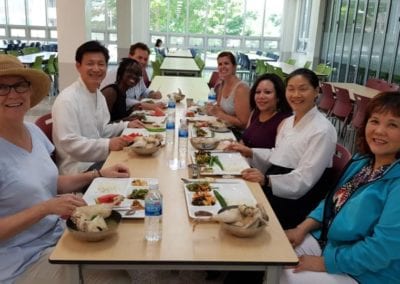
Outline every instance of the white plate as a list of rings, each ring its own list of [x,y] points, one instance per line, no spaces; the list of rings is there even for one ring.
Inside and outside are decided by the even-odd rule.
[[[228,206],[233,205],[238,205],[245,204],[249,206],[256,206],[256,201],[253,195],[247,185],[246,182],[240,179],[221,179],[221,181],[228,182],[233,182],[231,183],[218,183],[218,178],[215,183],[210,183],[212,189],[217,190],[224,199]],[[217,199],[215,205],[211,206],[200,206],[192,205],[192,197],[195,192],[188,191],[186,185],[188,184],[183,184],[184,188],[187,206],[188,211],[188,215],[192,218],[197,219],[206,218],[208,217],[200,217],[195,215],[195,211],[207,211],[213,214],[213,215],[217,214],[221,207],[221,206]],[[214,195],[212,190],[212,195]]]
[[[236,152],[223,152],[219,153],[215,152],[211,152],[211,156],[217,156],[224,168],[223,171],[219,166],[214,164],[211,171],[207,171],[201,170],[199,174],[206,175],[241,175],[241,172],[245,169],[250,168],[250,167],[247,161],[240,153]],[[191,155],[192,163],[196,163],[195,158],[195,152],[192,152]]]
[[[125,198],[120,204],[113,209],[121,213],[122,218],[131,218],[135,219],[140,218],[144,218],[144,210],[138,210],[134,215],[130,216],[126,216],[125,214],[132,203],[133,199],[126,198],[134,189],[148,189],[149,184],[155,184],[159,181],[155,178],[105,178],[101,177],[93,180],[91,184],[83,196],[83,199],[90,205],[96,204],[95,199],[100,196],[108,194],[119,194],[124,196]],[[147,182],[148,185],[145,186],[132,186],[132,180],[142,180]],[[144,206],[144,200],[139,200],[142,205]]]

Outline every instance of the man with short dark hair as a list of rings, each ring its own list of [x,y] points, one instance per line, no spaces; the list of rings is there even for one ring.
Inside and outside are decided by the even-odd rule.
[[[100,168],[107,157],[110,151],[115,151],[122,150],[128,143],[119,136],[125,127],[142,127],[141,123],[137,121],[121,122],[109,124],[110,116],[105,98],[100,91],[99,87],[106,74],[109,57],[108,51],[103,45],[96,41],[88,41],[80,46],[76,52],[76,67],[80,75],[79,79],[73,83],[59,94],[54,103],[52,108],[53,130],[53,140],[56,147],[57,163],[61,174],[71,174],[85,171],[89,169]]]

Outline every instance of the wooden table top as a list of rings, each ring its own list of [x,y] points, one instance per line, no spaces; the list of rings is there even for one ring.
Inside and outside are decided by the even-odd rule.
[[[161,65],[160,69],[162,70],[183,71],[188,71],[199,72],[200,70],[193,58],[170,57],[165,57]]]
[[[332,82],[326,82],[332,85],[332,87],[338,87],[346,89],[349,91],[350,97],[353,101],[354,99],[354,93],[365,97],[372,98],[381,92],[382,91],[378,90],[354,83],[350,83]]]
[[[187,49],[176,49],[178,50],[173,50],[168,52],[166,55],[166,57],[176,57],[189,58],[193,58],[192,53]]]
[[[134,154],[129,154],[125,151],[111,152],[104,166],[109,166],[116,163],[122,163],[130,167],[131,177],[144,178],[157,178],[159,182],[159,188],[163,195],[163,209],[162,240],[156,243],[149,243],[144,240],[144,219],[123,219],[118,229],[118,234],[108,239],[94,243],[78,241],[66,230],[59,241],[49,259],[53,263],[103,264],[118,265],[126,264],[135,265],[194,265],[230,265],[238,267],[253,266],[266,267],[270,265],[288,265],[297,263],[298,259],[284,233],[259,184],[246,182],[257,201],[264,206],[270,218],[269,224],[263,232],[253,238],[237,238],[223,231],[218,223],[200,223],[193,231],[193,223],[188,215],[183,184],[180,178],[188,176],[187,168],[177,169],[171,166],[171,161],[176,157],[177,145],[176,140],[173,145],[167,145],[158,152],[152,156],[138,156]],[[167,92],[172,84],[183,87],[191,84],[193,78],[182,77],[180,82],[171,83],[170,78],[163,77],[170,85],[160,85],[160,91]],[[186,109],[185,104],[177,104],[177,119],[185,113]],[[160,77],[156,77],[151,84],[161,83]]]
[[[188,77],[166,76],[156,76],[152,81],[149,88],[153,90],[159,90],[163,95],[166,99],[166,95],[178,91],[179,87],[182,91],[182,93],[186,95],[186,98],[192,98],[195,100],[201,100],[206,101],[209,93],[209,88],[204,78],[198,77]]]

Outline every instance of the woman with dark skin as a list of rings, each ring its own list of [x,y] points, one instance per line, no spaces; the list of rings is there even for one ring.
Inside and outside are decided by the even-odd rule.
[[[129,88],[133,87],[139,83],[142,76],[142,70],[139,63],[135,60],[130,58],[124,58],[121,62],[117,71],[116,82],[113,84],[108,85],[101,90],[106,99],[111,118],[110,120],[111,122],[121,120],[131,120],[134,118],[129,116],[133,109],[126,109],[126,92]]]

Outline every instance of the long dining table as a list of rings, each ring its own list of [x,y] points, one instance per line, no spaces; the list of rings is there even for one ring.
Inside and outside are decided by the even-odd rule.
[[[264,194],[258,183],[246,182],[247,185],[257,202],[265,208],[269,217],[268,226],[257,236],[250,238],[240,238],[233,236],[222,230],[219,224],[211,222],[198,224],[194,231],[193,226],[193,221],[188,215],[188,210],[185,198],[184,186],[180,178],[188,178],[188,172],[186,168],[171,167],[170,160],[177,150],[176,140],[172,147],[166,146],[152,156],[139,156],[122,151],[111,152],[104,166],[109,166],[119,162],[128,166],[131,172],[131,176],[137,178],[158,178],[159,188],[163,195],[162,240],[153,244],[144,240],[144,224],[143,219],[123,219],[120,224],[116,235],[100,242],[86,242],[75,239],[70,232],[65,231],[48,260],[55,264],[71,264],[71,283],[79,283],[82,269],[87,267],[105,269],[141,269],[180,270],[251,270],[266,271],[265,283],[278,283],[281,266],[298,264],[298,259]],[[204,100],[207,96],[207,84],[200,78],[174,77],[155,77],[150,88],[159,89],[163,94],[167,94],[172,90],[179,88],[193,98]],[[177,120],[186,113],[185,102],[177,104],[176,116]]]
[[[25,65],[31,65],[34,63],[37,56],[42,56],[44,62],[48,60],[49,59],[51,55],[53,55],[57,56],[58,53],[56,52],[44,51],[41,52],[24,55],[22,55],[18,56],[18,59]]]
[[[161,75],[185,76],[201,77],[200,76],[200,69],[196,63],[193,58],[171,57],[165,57],[160,67]]]
[[[371,99],[382,91],[375,89],[358,84],[354,83],[333,82],[326,82],[328,83],[333,87],[337,87],[341,88],[346,89],[349,91],[350,98],[354,101],[354,94],[357,94]]]

